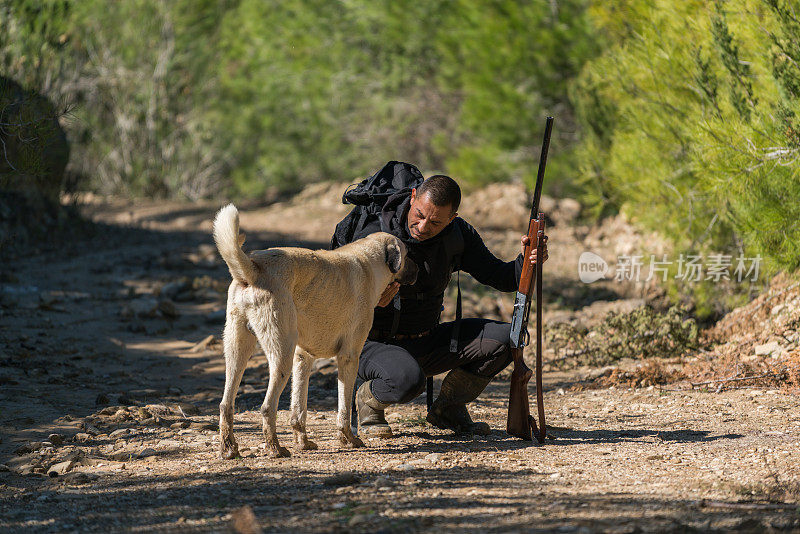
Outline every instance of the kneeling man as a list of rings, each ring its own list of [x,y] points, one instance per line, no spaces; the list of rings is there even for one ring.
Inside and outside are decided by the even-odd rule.
[[[375,311],[372,330],[360,356],[358,376],[362,383],[355,396],[360,429],[367,436],[390,437],[392,433],[383,412],[391,404],[410,402],[425,390],[426,377],[450,371],[442,381],[440,392],[427,416],[428,422],[437,427],[461,432],[489,434],[489,424],[472,422],[465,404],[476,399],[493,377],[506,367],[512,360],[509,344],[510,328],[509,323],[477,318],[465,318],[459,321],[439,323],[444,294],[453,271],[458,268],[470,274],[479,282],[505,292],[516,291],[524,260],[521,253],[513,262],[502,262],[490,252],[475,229],[456,214],[462,196],[458,184],[448,176],[436,175],[425,180],[418,188],[388,197],[378,220],[356,231],[353,240],[378,231],[389,232],[405,242],[412,260],[419,266],[417,282],[410,286],[388,285]],[[527,260],[534,264],[537,259],[535,249]],[[542,262],[548,257],[546,240]],[[522,237],[523,250],[528,241],[527,235]]]

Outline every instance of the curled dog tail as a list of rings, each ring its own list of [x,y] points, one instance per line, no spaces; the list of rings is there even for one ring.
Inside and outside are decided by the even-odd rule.
[[[237,208],[233,204],[229,204],[217,212],[213,226],[213,234],[216,245],[223,259],[226,263],[233,279],[245,285],[253,285],[258,275],[256,266],[240,247],[244,243],[245,235],[239,233],[239,216]]]

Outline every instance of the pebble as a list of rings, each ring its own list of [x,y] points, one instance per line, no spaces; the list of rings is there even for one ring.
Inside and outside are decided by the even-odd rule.
[[[96,427],[89,423],[84,422],[81,426],[84,431],[88,434],[92,436],[96,436],[102,433],[101,432],[97,427]]]
[[[348,522],[348,526],[354,526],[367,522],[369,518],[370,517],[364,514],[356,514],[352,516]]]
[[[41,447],[41,443],[37,442],[28,442],[18,447],[15,451],[15,454],[19,455],[23,455],[37,450]]]
[[[426,454],[425,459],[426,459],[432,463],[434,463],[438,462],[441,458],[442,454],[440,453],[431,453],[427,455]]]
[[[230,515],[230,520],[229,531],[239,534],[257,534],[263,532],[251,507],[247,505],[245,505],[240,508],[233,511]]]
[[[69,461],[60,462],[51,466],[47,471],[48,476],[53,477],[64,475],[71,470],[77,465],[77,462],[71,460],[67,460]]]
[[[126,461],[130,459],[135,454],[131,450],[122,448],[124,449],[119,450],[108,455],[108,459],[109,458],[116,461]]]
[[[380,476],[373,481],[373,486],[377,488],[384,488],[393,486],[393,483],[388,477]]]
[[[133,432],[128,428],[121,428],[113,431],[109,434],[110,439],[111,438],[115,438],[127,435]]]
[[[74,440],[80,442],[86,442],[90,440],[91,436],[87,433],[78,433],[74,435]]]
[[[400,471],[409,471],[414,470],[418,468],[417,466],[410,463],[402,463],[395,466],[394,467],[395,470]]]
[[[149,447],[145,447],[147,448],[141,449],[137,455],[138,458],[145,458],[151,456],[158,454],[157,453],[154,448]]]

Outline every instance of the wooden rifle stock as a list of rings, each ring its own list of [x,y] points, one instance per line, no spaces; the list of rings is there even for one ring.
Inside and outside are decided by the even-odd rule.
[[[544,242],[544,216],[538,211],[553,119],[549,116],[547,119],[528,231],[529,240],[523,252],[523,266],[515,302],[511,326],[511,346],[514,363],[511,379],[507,425],[507,433],[530,442],[534,436],[540,444],[546,439],[546,425],[543,401],[542,378],[542,262]],[[523,353],[528,335],[527,328],[533,285],[536,290],[536,380],[539,423],[531,416],[528,395],[528,385],[533,373],[523,360]],[[535,266],[531,266],[529,258],[534,247],[537,251],[537,260]]]

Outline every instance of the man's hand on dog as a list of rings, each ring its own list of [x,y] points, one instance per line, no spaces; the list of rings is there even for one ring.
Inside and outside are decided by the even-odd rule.
[[[549,257],[547,245],[548,236],[544,234],[543,241],[543,255],[542,262],[545,262]],[[530,240],[528,235],[523,235],[521,239],[522,251],[523,255],[525,251],[525,247],[529,244]],[[537,249],[533,247],[530,257],[530,261],[531,265],[535,265],[537,258]]]
[[[399,282],[391,282],[386,288],[383,292],[378,302],[377,306],[384,307],[388,305],[398,293],[400,286]]]

